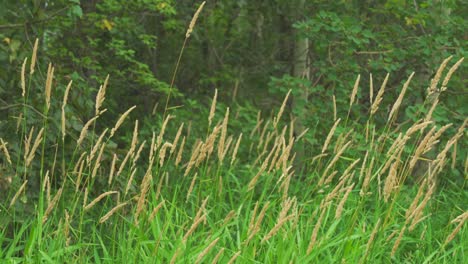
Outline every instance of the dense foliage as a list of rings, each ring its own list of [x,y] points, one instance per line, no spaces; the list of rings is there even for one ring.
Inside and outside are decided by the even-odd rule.
[[[204,5],[190,1],[158,0],[119,1],[113,0],[89,0],[19,1],[5,0],[0,9],[0,182],[0,259],[59,262],[72,258],[79,262],[116,262],[196,262],[221,257],[220,261],[299,263],[321,260],[355,262],[395,261],[464,263],[466,247],[467,195],[466,118],[468,114],[466,92],[467,6],[463,1],[406,1],[402,0],[368,1],[275,0],[267,1],[209,1]]]

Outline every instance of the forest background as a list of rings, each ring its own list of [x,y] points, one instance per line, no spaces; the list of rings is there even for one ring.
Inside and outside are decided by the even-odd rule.
[[[385,127],[388,138],[397,141],[397,130],[406,129],[420,122],[421,114],[430,111],[432,125],[439,127],[449,124],[440,140],[447,141],[455,135],[468,116],[467,97],[467,63],[460,63],[446,90],[437,91],[437,108],[431,110],[432,101],[426,98],[440,63],[451,56],[450,66],[467,55],[468,33],[468,6],[462,0],[403,0],[361,1],[281,0],[241,1],[219,0],[207,1],[192,31],[186,32],[201,2],[166,0],[137,0],[133,1],[99,0],[2,0],[0,11],[0,135],[14,160],[21,160],[23,139],[18,140],[18,131],[23,127],[22,137],[26,137],[25,128],[44,126],[45,119],[51,128],[44,140],[44,149],[55,151],[55,155],[42,155],[42,159],[30,166],[41,172],[41,179],[29,179],[25,193],[31,200],[38,199],[46,168],[55,168],[58,174],[64,174],[65,165],[57,165],[57,144],[75,142],[79,138],[87,121],[97,114],[96,99],[104,82],[107,86],[104,106],[110,110],[100,117],[89,133],[95,140],[105,128],[112,127],[121,114],[135,105],[132,115],[139,120],[139,136],[150,141],[153,132],[165,127],[168,115],[186,124],[183,130],[189,145],[197,145],[195,138],[204,136],[212,123],[210,108],[215,93],[217,98],[215,120],[222,120],[229,107],[229,130],[237,137],[241,132],[249,143],[249,135],[260,136],[260,124],[274,118],[279,108],[283,112],[284,124],[290,124],[291,137],[300,137],[302,142],[294,146],[295,157],[292,165],[297,182],[310,181],[313,158],[323,153],[322,146],[331,129],[340,117],[346,125],[337,127],[336,134],[345,134],[352,125],[355,133],[353,141],[361,143],[350,155],[363,160],[370,126]],[[461,202],[466,196],[466,171],[467,167],[466,136],[463,132],[447,172],[439,184],[449,189]],[[122,123],[121,132],[108,140],[102,161],[110,166],[113,154],[124,156],[134,133],[133,122]],[[47,109],[62,109],[62,100],[53,100],[44,113],[44,93],[41,88],[47,80],[49,62],[54,65],[53,95],[62,99],[69,83],[73,81],[65,110],[67,136],[62,143],[61,112]],[[26,175],[26,168],[8,166],[6,158],[0,155],[0,189],[8,191],[2,194],[9,201],[24,182],[4,175]],[[36,74],[29,74],[27,102],[23,101],[21,71],[25,58],[30,58],[38,38]],[[261,166],[252,155],[252,144],[239,147],[238,162],[245,166],[236,173],[243,174]],[[24,201],[16,207],[17,213],[2,215],[0,222],[12,225],[35,208],[35,204]],[[386,118],[393,115],[391,107],[409,77],[411,82],[396,116],[390,121]],[[368,117],[381,82],[387,83],[379,112]],[[77,162],[74,144],[64,144],[60,154],[62,162],[68,159]],[[409,187],[418,187],[418,178],[427,167],[418,163],[413,178],[408,178]],[[167,126],[166,135],[177,135],[178,126]],[[58,190],[63,182],[57,175],[52,190]],[[441,146],[426,155],[426,159],[434,159]],[[14,227],[3,229],[5,238]],[[281,103],[290,90],[289,100]],[[454,218],[453,211],[445,217]]]

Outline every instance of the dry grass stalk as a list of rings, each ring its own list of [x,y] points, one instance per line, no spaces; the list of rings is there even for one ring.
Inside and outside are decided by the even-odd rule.
[[[174,165],[177,167],[178,165],[181,161],[185,143],[185,135],[182,139],[182,141],[180,145]]]
[[[431,198],[433,193],[435,190],[435,183],[433,183],[433,184],[429,186],[427,191],[421,203],[413,210],[415,211],[409,211],[411,212],[408,218],[411,218],[411,224],[409,228],[409,232],[410,231],[414,230],[415,226],[419,223],[422,217],[424,209]]]
[[[437,156],[433,162],[432,161],[432,165],[434,169],[434,173],[436,174],[440,173],[444,166],[446,161],[446,157],[448,152],[450,149],[464,134],[465,127],[466,127],[468,122],[468,118],[466,119],[465,119],[463,124],[458,129],[456,134],[450,139],[449,139],[444,148]]]
[[[47,204],[50,204],[51,198],[51,187],[49,175],[49,171],[48,169],[44,178],[43,192],[47,193],[46,194],[46,198]]]
[[[83,206],[84,208],[87,203],[88,195],[88,187],[85,187],[83,199]]]
[[[87,122],[83,127],[80,133],[79,139],[77,141],[77,145],[80,146],[87,134],[89,128],[94,121],[102,114],[106,111],[108,111],[105,109],[100,112],[100,113],[89,120]]]
[[[201,205],[195,217],[195,219],[200,218],[204,212],[205,210],[206,205],[209,198],[209,196],[207,197],[203,200]]]
[[[190,36],[195,26],[195,25],[200,13],[202,10],[206,2],[205,0],[199,7],[195,13],[189,25],[188,29],[186,33],[186,38],[187,40]]]
[[[159,134],[157,138],[155,147],[153,148],[158,149],[160,147],[163,141],[164,133],[165,135],[165,130],[169,121],[169,120],[173,118],[173,116],[169,115],[165,118],[165,119],[163,123]]]
[[[395,242],[393,248],[392,246],[391,257],[393,258],[401,242],[403,236],[406,230],[406,226],[404,226],[401,230],[398,237],[397,238]]]
[[[195,174],[191,182],[189,189],[187,193],[186,200],[187,203],[192,192],[193,190],[195,183],[198,173],[195,173]]]
[[[9,208],[11,208],[25,188],[28,181],[29,180],[25,180],[23,184],[20,187],[13,197],[10,203]]]
[[[210,251],[217,243],[219,241],[219,237],[218,237],[209,244],[197,257],[196,261],[194,262],[197,264],[201,262],[204,256],[206,256]]]
[[[149,222],[152,222],[156,215],[160,209],[165,203],[165,200],[162,200],[152,211],[148,219],[149,219]]]
[[[85,160],[81,160],[79,168],[77,174],[78,172],[77,178],[75,184],[75,192],[78,192],[78,190],[80,186],[82,175],[85,163]]]
[[[159,196],[162,188],[164,177],[165,179],[164,174],[161,178],[160,176],[160,179],[158,183],[157,189],[154,197],[157,199]],[[165,175],[167,176],[168,175],[167,171]]]
[[[453,125],[451,124],[447,124],[439,129],[436,133],[431,134],[430,138],[424,148],[422,154],[425,154],[431,150],[434,146],[440,142],[439,138],[440,138],[445,131],[450,127]]]
[[[181,136],[184,125],[184,123],[182,123],[179,127],[179,128],[173,141],[172,146],[170,152],[171,156],[172,155],[176,148],[180,137]]]
[[[400,162],[396,161],[391,165],[389,173],[385,181],[383,192],[384,194],[384,201],[387,202],[390,196],[394,190],[398,187],[397,170],[399,166]]]
[[[211,263],[212,264],[217,264],[217,263],[222,255],[225,249],[226,248],[221,248],[219,252],[217,254],[213,259]]]
[[[427,179],[424,179],[420,186],[416,195],[411,204],[406,211],[405,216],[406,220],[405,224],[409,224],[410,221],[415,212],[415,210],[419,202],[419,201],[423,194],[425,189],[427,186]]]
[[[439,67],[434,77],[435,78],[432,78],[430,86],[427,89],[427,95],[428,97],[432,95],[437,92],[438,92],[437,86],[439,82],[442,75],[443,71],[446,67],[448,63],[453,57],[454,56],[450,56],[443,61]]]
[[[227,264],[233,264],[240,255],[241,253],[241,251],[239,251],[235,253],[228,262]]]
[[[342,177],[341,175],[340,180],[342,180],[347,177],[353,168],[359,163],[360,159],[358,159],[356,160],[348,166],[342,174]],[[325,182],[325,184],[326,184],[330,183],[332,179],[328,180],[328,178]]]
[[[432,119],[432,115],[435,109],[439,102],[439,99],[438,98],[434,98],[430,109],[428,111],[424,119],[424,121],[430,121]]]
[[[181,248],[179,248],[181,247],[177,248],[172,257],[170,261],[170,264],[175,264],[176,262],[176,260],[179,254],[180,254]]]
[[[2,148],[7,161],[11,166],[12,163],[11,158],[9,152],[7,148],[7,144],[9,143],[4,142],[3,138],[0,138],[1,148]]]
[[[267,201],[260,212],[255,222],[255,224],[252,220],[255,215],[257,208],[254,209],[254,214],[252,215],[251,222],[249,226],[248,232],[248,237],[244,242],[243,241],[244,245],[248,245],[248,244],[253,237],[260,231],[261,225],[262,222],[267,210],[269,207],[270,201]]]
[[[137,151],[136,150],[136,154],[134,154],[132,164],[131,169],[135,168],[136,164],[136,163],[139,159],[142,151],[146,144],[146,140],[144,140],[140,145]]]
[[[93,160],[94,156],[100,148],[101,146],[102,141],[104,137],[108,130],[108,128],[106,128],[101,134],[96,142],[93,147],[90,153],[87,158],[87,163],[89,163]]]
[[[458,145],[456,141],[453,147],[452,158],[451,156],[452,161],[451,165],[451,169],[455,169],[456,162],[457,152],[457,145]]]
[[[190,171],[193,166],[194,166],[196,162],[198,157],[201,150],[200,150],[203,146],[203,142],[200,141],[196,143],[195,146],[192,151],[191,157],[184,173],[184,177],[186,177]]]
[[[108,185],[110,186],[112,182],[115,171],[116,163],[118,157],[117,156],[114,152],[113,155],[113,159],[112,159],[110,171],[108,181]]]
[[[132,139],[130,147],[132,154],[132,158],[133,156],[135,152],[134,152],[138,143],[138,120],[135,120],[134,130],[132,135]]]
[[[373,81],[373,77],[371,72],[369,76],[370,81],[369,88],[369,99],[371,106],[373,103],[373,96],[374,92]]]
[[[125,167],[125,166],[129,159],[132,155],[134,153],[134,149],[136,149],[131,147],[130,148],[119,167],[119,171],[118,169],[116,176],[119,176],[122,172]]]
[[[427,121],[419,122],[418,120],[418,122],[414,124],[407,130],[406,135],[407,136],[409,137],[416,132],[421,131],[422,131],[429,125],[433,123],[432,121]]]
[[[265,121],[262,119],[258,121],[257,122],[255,126],[252,130],[250,134],[251,139],[255,134],[258,130],[260,134],[260,129],[259,131],[261,124]]]
[[[33,74],[35,70],[35,66],[37,58],[37,52],[38,48],[39,40],[40,39],[36,38],[35,43],[33,49],[32,57],[31,60],[30,71],[30,75],[32,75]]]
[[[465,211],[465,212],[457,217],[453,220],[451,222],[452,224],[458,222],[458,224],[456,227],[449,236],[448,235],[443,245],[445,246],[446,245],[451,241],[452,241],[457,234],[461,229],[464,224],[468,218],[468,211]]]
[[[76,174],[79,168],[80,164],[81,161],[85,159],[84,158],[87,153],[85,150],[80,156],[76,163],[75,164],[74,168],[72,173],[75,174]]]
[[[276,128],[281,118],[286,106],[286,104],[292,90],[289,90],[282,104],[276,117],[274,118],[273,123],[273,127]]]
[[[329,170],[330,170],[339,159],[343,153],[351,143],[351,141],[349,141],[337,152],[332,160],[326,168],[323,174],[323,175],[327,175]]]
[[[114,213],[123,207],[128,204],[128,202],[124,202],[124,203],[119,204],[113,208],[106,214],[104,216],[100,218],[99,223],[101,224],[108,220]]]
[[[128,192],[129,191],[133,181],[134,176],[137,170],[137,168],[135,168],[132,172],[126,186],[125,193],[126,196]]]
[[[221,127],[221,132],[220,139],[218,145],[218,156],[219,160],[222,160],[222,156],[224,152],[225,143],[227,132],[227,128],[229,117],[229,108],[227,108]]]
[[[21,76],[21,84],[22,92],[22,96],[24,99],[26,92],[26,81],[25,72],[27,60],[27,58],[25,58],[22,65]]]
[[[341,133],[336,141],[335,148],[334,146],[333,152],[334,154],[338,153],[338,150],[340,150],[345,142],[351,142],[352,140],[353,139],[349,137],[354,133],[354,130],[352,128],[345,134]]]
[[[309,255],[312,251],[316,243],[318,232],[321,226],[326,210],[326,208],[323,208],[320,215],[318,220],[314,227],[310,240],[307,250],[307,255]]]
[[[410,83],[415,73],[416,72],[412,72],[408,79],[403,86],[403,87],[399,95],[399,96],[393,105],[388,118],[388,122],[391,122],[396,115],[401,104],[403,100],[403,98]]]
[[[52,67],[52,64],[49,64],[46,80],[45,93],[45,97],[47,109],[51,108],[50,107],[50,101],[52,85],[54,74],[54,67]]]
[[[161,148],[159,154],[159,163],[161,168],[164,164],[164,162],[166,155],[167,149],[172,149],[173,145],[171,143],[167,142],[165,142]]]
[[[241,132],[237,141],[233,151],[230,165],[232,166],[233,165],[236,158],[237,154],[243,134]]]
[[[336,121],[337,119],[337,110],[336,99],[335,95],[332,96],[333,108],[333,115],[334,119],[332,120]]]
[[[197,218],[195,218],[193,223],[189,230],[186,233],[183,238],[183,243],[185,243],[190,236],[195,230],[199,225],[202,222],[206,220],[206,216],[204,213],[201,217]]]
[[[350,187],[347,188],[347,190],[342,199],[338,205],[335,214],[335,219],[339,219],[341,216],[343,211],[344,205],[355,184],[354,182]]]
[[[366,155],[365,153],[364,159],[361,165],[360,173],[359,177],[359,181],[361,181],[363,177],[367,170],[366,164],[367,166],[367,160],[369,152],[369,150],[366,150]]]
[[[109,75],[107,75],[103,85],[101,85],[96,96],[95,105],[95,115],[97,115],[98,114],[103,103],[105,99],[105,95],[108,82],[109,78]]]
[[[367,257],[368,253],[369,254],[372,244],[379,229],[381,221],[380,217],[374,227],[367,244],[366,243],[366,248],[364,258],[363,256],[362,262],[364,262]]]
[[[67,86],[65,92],[63,99],[61,115],[61,122],[62,136],[62,140],[63,142],[66,134],[66,119],[65,108],[67,104],[69,93],[72,85],[72,81],[71,79]]]
[[[54,208],[61,196],[62,195],[63,187],[61,187],[58,191],[57,193],[48,205],[48,206],[45,212],[44,213],[42,220],[42,224],[43,224],[47,221],[48,217],[52,210]]]
[[[441,91],[445,91],[447,89],[447,85],[453,74],[458,68],[463,61],[464,59],[463,57],[453,65],[449,70],[445,78],[444,79],[440,89]]]
[[[107,196],[111,195],[112,194],[116,194],[119,192],[115,191],[109,191],[104,193],[103,193],[96,198],[90,203],[84,207],[84,209],[85,211],[90,209],[97,203]]]
[[[41,129],[38,133],[35,140],[33,145],[30,151],[27,156],[26,161],[25,167],[26,166],[28,168],[35,156],[35,153],[39,145],[42,141],[42,137],[44,129],[45,128],[41,128]]]
[[[216,88],[215,90],[215,93],[213,98],[210,110],[209,117],[208,116],[209,125],[211,128],[212,121],[214,117],[216,109],[216,105],[218,92]]]
[[[374,115],[377,111],[381,102],[382,101],[385,90],[386,85],[388,81],[389,76],[388,72],[376,96],[375,100],[372,104],[371,109],[371,115]]]
[[[151,168],[148,168],[148,169],[144,177],[140,186],[140,194],[138,198],[137,207],[134,218],[135,219],[135,223],[138,224],[138,219],[140,214],[144,209],[146,197],[147,194],[152,180]]]
[[[355,82],[352,92],[350,96],[350,102],[349,106],[350,108],[353,104],[355,100],[355,98],[357,94],[358,89],[361,75],[359,74]]]
[[[64,237],[66,238],[66,242],[65,243],[67,248],[69,246],[71,238],[69,237],[70,225],[70,218],[69,214],[67,210],[65,210],[65,216],[64,233]]]
[[[375,159],[375,157],[372,157],[370,164],[366,171],[366,175],[364,178],[364,180],[360,191],[360,195],[363,196],[367,194],[367,190],[368,190],[371,179],[371,176],[374,163]]]
[[[268,157],[263,163],[259,171],[258,172],[252,179],[249,183],[248,186],[248,191],[251,191],[255,186],[258,180],[264,171],[265,171],[268,164]]]
[[[24,150],[24,160],[26,161],[30,150],[32,139],[32,138],[34,131],[35,127],[33,126],[30,130],[29,135],[26,137],[25,135]]]
[[[287,215],[291,207],[293,207],[296,203],[296,199],[294,196],[293,198],[289,198],[284,201],[282,205],[282,209],[279,214],[279,216],[277,222],[273,228],[265,235],[261,242],[262,243],[266,242],[267,241],[276,234],[283,225],[295,217],[295,214],[293,213],[289,215]]]
[[[112,128],[110,137],[112,137],[118,129],[122,124],[126,118],[130,113],[132,111],[137,107],[135,106],[132,107],[127,110],[127,111],[122,114],[116,123],[114,127],[115,128]]]
[[[233,142],[233,137],[231,136],[229,136],[225,143],[224,150],[220,157],[219,158],[220,163],[223,163],[224,158],[225,158],[230,146],[231,146],[232,140]]]
[[[223,225],[222,223],[223,226],[230,222],[230,221],[236,217],[237,217],[237,215],[235,211],[233,210],[231,210],[226,216],[223,221]]]
[[[91,176],[91,178],[94,178],[96,176],[97,172],[98,169],[100,168],[102,156],[105,148],[106,146],[106,144],[103,144],[100,149],[98,156],[96,159],[95,163]]]

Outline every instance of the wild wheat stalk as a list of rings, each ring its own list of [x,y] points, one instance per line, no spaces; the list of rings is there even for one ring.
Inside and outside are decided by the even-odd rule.
[[[204,256],[206,256],[215,245],[216,245],[220,238],[218,237],[209,244],[197,257],[196,261],[195,262],[196,264],[200,263]]]
[[[333,126],[330,130],[325,141],[323,146],[322,149],[321,153],[323,154],[326,150],[327,149],[333,135],[337,127],[341,120],[341,118],[338,118],[335,122]]]
[[[84,207],[84,209],[85,211],[91,209],[94,205],[107,196],[108,196],[112,194],[116,194],[119,192],[115,191],[109,191],[104,193],[103,193],[96,198],[90,203]]]
[[[69,92],[71,88],[72,84],[72,79],[67,86],[65,92],[62,105],[61,120],[62,138],[63,143],[64,141],[64,140],[66,133],[66,119],[65,108],[67,104]]]
[[[399,95],[399,96],[392,107],[392,108],[388,117],[388,122],[390,122],[394,117],[398,111],[399,107],[401,104],[403,100],[403,98],[410,83],[415,73],[416,72],[412,72],[408,79],[405,83]]]
[[[22,96],[24,99],[26,92],[26,83],[25,72],[27,60],[27,58],[25,58],[23,64],[22,63],[21,78],[21,84],[22,92]]]
[[[50,102],[52,85],[54,74],[54,68],[50,62],[49,66],[46,79],[45,94],[45,98],[47,109],[47,111],[50,107]]]
[[[98,114],[103,103],[105,99],[105,95],[107,86],[108,85],[109,75],[107,75],[103,85],[101,85],[96,96],[95,105],[95,115],[97,115]]]
[[[130,113],[132,111],[137,107],[135,106],[134,106],[130,108],[124,113],[123,113],[116,123],[114,127],[111,131],[111,133],[110,137],[112,137],[117,130],[119,128],[126,118]]]
[[[359,74],[355,82],[350,98],[350,102],[349,106],[350,108],[353,104],[355,100],[355,98],[357,94],[358,89],[361,75]]]
[[[42,220],[42,224],[43,224],[47,221],[48,217],[52,210],[54,208],[61,196],[62,195],[63,187],[61,187],[58,191],[57,193],[49,204],[43,216]]]
[[[32,75],[33,74],[35,70],[35,66],[37,57],[37,52],[38,48],[39,40],[40,39],[36,38],[35,43],[33,49],[32,57],[31,60],[30,71],[30,75]]]
[[[1,148],[2,148],[7,161],[11,166],[12,163],[11,158],[9,152],[7,148],[7,144],[8,143],[4,142],[3,138],[0,137]]]
[[[216,88],[215,91],[214,97],[213,97],[211,106],[209,115],[208,117],[209,125],[211,128],[212,121],[214,117],[216,109],[216,105],[217,99],[218,91]]]
[[[28,181],[29,180],[25,180],[23,184],[20,187],[13,197],[10,203],[9,208],[11,208],[25,188]]]
[[[114,213],[129,203],[127,202],[123,202],[125,203],[122,203],[116,206],[110,210],[107,214],[100,218],[99,223],[101,223],[101,224],[108,220]]]

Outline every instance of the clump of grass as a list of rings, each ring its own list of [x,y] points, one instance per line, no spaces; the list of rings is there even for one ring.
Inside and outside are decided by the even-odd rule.
[[[91,118],[85,123],[79,135],[67,134],[66,107],[72,82],[66,86],[63,98],[55,98],[52,92],[54,69],[50,64],[44,87],[44,116],[53,116],[55,109],[49,105],[56,100],[62,102],[58,146],[66,144],[67,135],[73,136],[74,155],[58,157],[53,148],[39,148],[47,143],[47,136],[54,127],[29,127],[22,121],[23,132],[17,136],[23,148],[6,148],[14,144],[0,139],[2,153],[8,166],[14,171],[18,188],[10,188],[8,202],[2,205],[2,211],[13,216],[20,213],[22,203],[34,204],[32,213],[13,220],[23,223],[6,225],[1,228],[2,249],[0,258],[26,262],[55,261],[97,262],[104,259],[116,261],[176,263],[210,263],[259,262],[298,263],[347,261],[372,263],[384,259],[397,262],[409,257],[418,262],[456,262],[463,259],[465,224],[468,217],[463,203],[440,185],[441,179],[448,170],[446,165],[455,146],[463,137],[467,123],[438,125],[430,116],[438,104],[431,101],[431,108],[419,115],[419,120],[406,127],[393,125],[415,72],[410,75],[391,109],[384,127],[377,127],[373,120],[378,113],[389,77],[385,78],[374,99],[371,83],[371,103],[367,123],[350,128],[349,115],[340,118],[334,109],[334,123],[315,156],[306,159],[309,163],[305,170],[298,172],[295,162],[295,145],[304,144],[305,133],[296,136],[293,123],[283,119],[290,92],[271,119],[263,119],[259,113],[255,125],[246,132],[232,132],[232,119],[236,110],[227,108],[223,113],[216,113],[217,90],[207,114],[206,135],[189,134],[189,123],[172,115],[165,115],[160,131],[152,131],[150,138],[140,131],[146,128],[136,120],[128,145],[117,151],[109,146],[110,140],[119,134],[123,124],[131,119],[135,105],[123,113],[112,128],[104,128],[100,131],[93,125],[107,112],[103,107],[109,75],[98,92]],[[443,92],[462,60],[457,61],[449,70],[438,89],[438,84],[450,59],[442,64],[430,85],[429,92]],[[429,151],[437,152],[422,175],[415,175],[414,170]],[[22,97],[28,94],[25,59],[20,77]],[[350,98],[349,111],[354,104],[360,80],[358,76]],[[48,166],[44,159],[59,160],[68,166]],[[28,77],[34,76],[36,44]],[[28,189],[30,182],[39,182],[41,187],[35,190]],[[450,126],[457,127],[456,132],[448,135]],[[444,199],[452,199],[448,207]],[[52,175],[64,175],[59,180]],[[203,5],[194,16],[195,21]],[[432,239],[420,239],[426,235]]]

